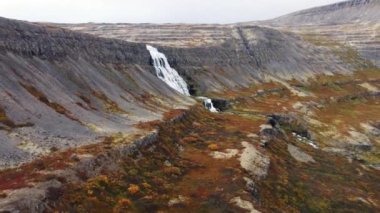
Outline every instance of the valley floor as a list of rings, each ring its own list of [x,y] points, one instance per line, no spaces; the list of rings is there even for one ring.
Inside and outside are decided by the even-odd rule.
[[[78,212],[125,212],[380,212],[380,106],[380,70],[364,70],[349,76],[321,76],[306,83],[293,81],[266,83],[241,90],[209,95],[229,100],[230,108],[220,113],[210,113],[198,105],[187,111],[173,111],[166,115],[167,122],[150,122],[137,125],[145,134],[127,138],[121,135],[110,137],[100,144],[55,154],[16,169],[5,170],[0,173],[0,210],[27,209],[32,205],[34,210]],[[146,135],[148,139],[140,140],[141,147],[130,147],[124,150],[122,145]]]

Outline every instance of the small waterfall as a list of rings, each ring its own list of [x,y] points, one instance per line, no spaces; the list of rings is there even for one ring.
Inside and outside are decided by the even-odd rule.
[[[218,110],[214,107],[211,99],[207,98],[207,99],[203,101],[205,102],[203,102],[205,107],[211,112],[218,112]]]
[[[211,99],[206,97],[200,97],[202,96],[196,98],[199,99],[203,101],[203,103],[204,107],[210,111],[210,112],[214,112],[214,113],[218,112],[218,109],[215,108]]]
[[[166,84],[180,93],[187,96],[191,96],[190,95],[187,84],[184,79],[179,75],[177,71],[170,66],[165,55],[157,50],[157,49],[149,45],[146,45],[147,50],[150,52],[151,57],[153,61],[153,65],[155,69],[157,77],[159,78],[166,83]]]

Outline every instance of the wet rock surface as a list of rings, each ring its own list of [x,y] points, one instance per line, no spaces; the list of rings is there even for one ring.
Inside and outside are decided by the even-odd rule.
[[[230,107],[230,103],[226,100],[222,99],[214,99],[216,98],[212,99],[213,104],[215,108],[216,108],[220,111],[224,111],[228,109]]]

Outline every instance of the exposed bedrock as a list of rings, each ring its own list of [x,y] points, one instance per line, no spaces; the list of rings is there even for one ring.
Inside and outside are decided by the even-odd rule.
[[[303,79],[318,73],[350,72],[354,68],[349,64],[345,63],[328,48],[317,46],[292,33],[286,33],[273,29],[263,27],[230,25],[186,25],[182,27],[170,25],[141,25],[115,24],[81,24],[79,25],[57,25],[63,27],[104,37],[117,38],[122,40],[138,42],[143,41],[154,45],[167,56],[169,62],[179,73],[185,77],[194,93],[216,91],[249,85],[253,82],[266,80],[268,75],[285,79],[295,78]],[[194,40],[199,41],[195,43],[189,43]]]

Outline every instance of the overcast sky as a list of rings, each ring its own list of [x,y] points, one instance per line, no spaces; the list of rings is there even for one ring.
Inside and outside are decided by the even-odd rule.
[[[272,18],[302,9],[338,2],[342,0],[0,0],[0,16],[10,18],[32,21],[39,21],[69,23],[98,22],[153,23],[229,23],[247,21],[260,20]]]

